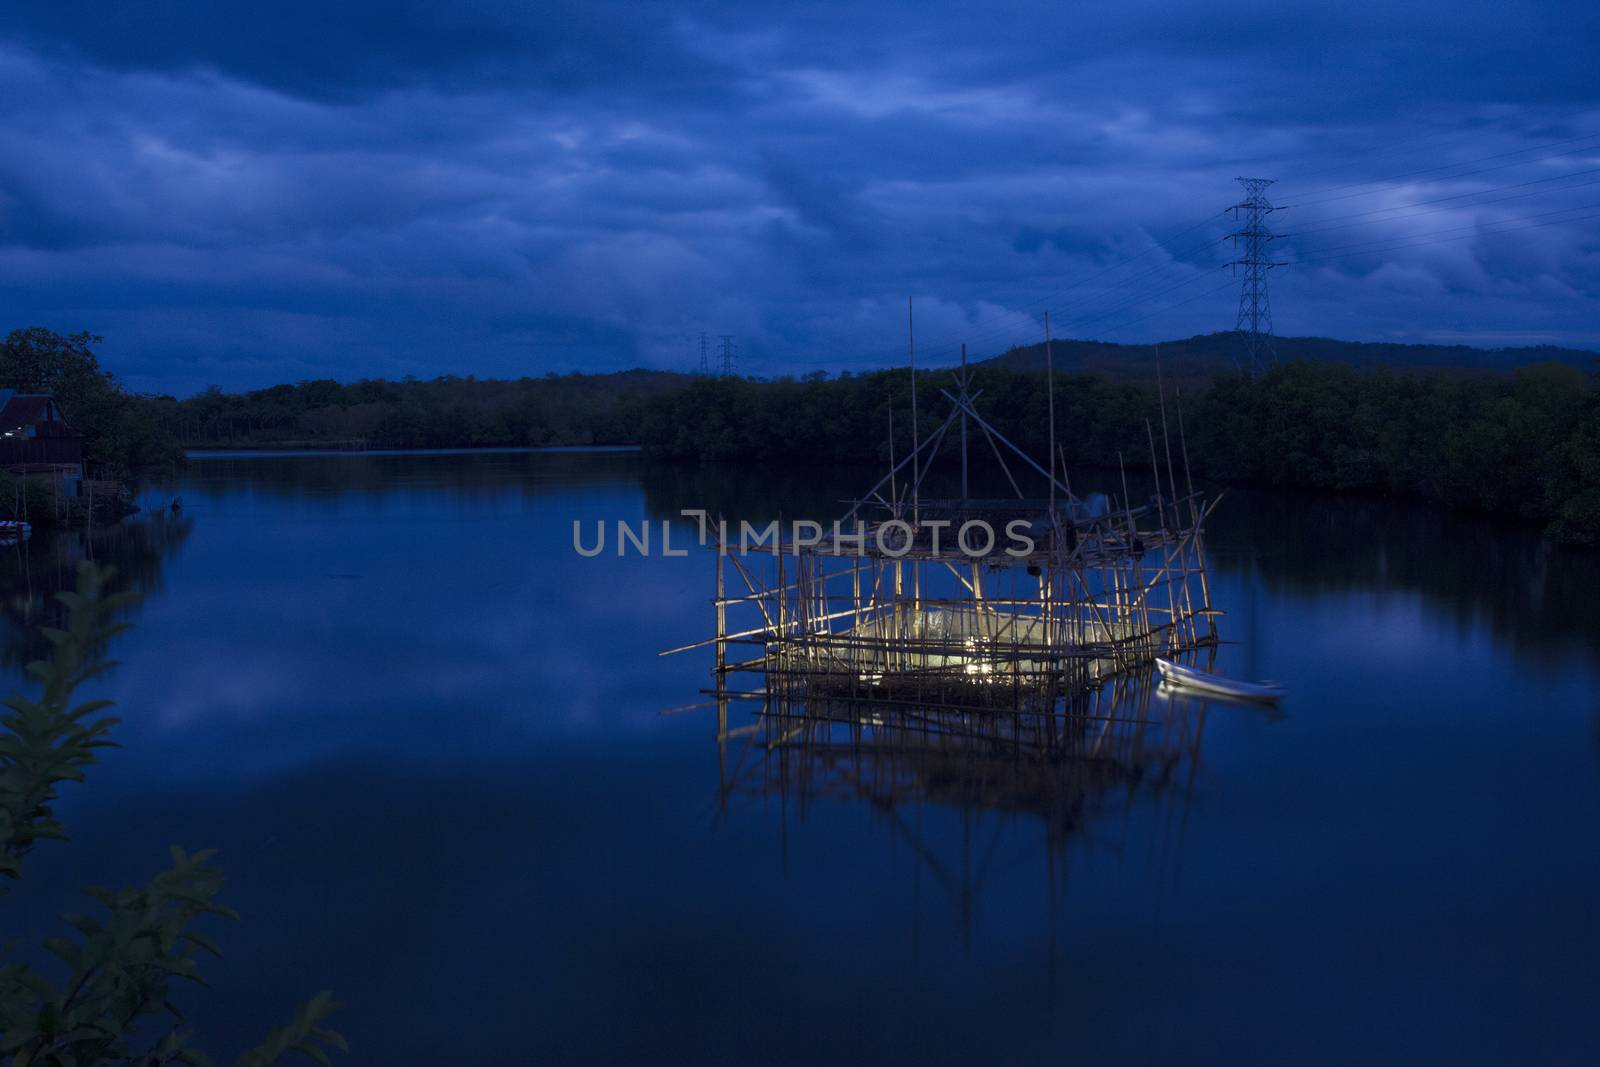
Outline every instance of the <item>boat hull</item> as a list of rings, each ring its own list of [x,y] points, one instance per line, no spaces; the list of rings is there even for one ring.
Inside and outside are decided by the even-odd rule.
[[[1166,660],[1157,658],[1156,663],[1164,681],[1171,685],[1230,698],[1270,703],[1277,703],[1285,693],[1281,686],[1244,682],[1216,676]]]

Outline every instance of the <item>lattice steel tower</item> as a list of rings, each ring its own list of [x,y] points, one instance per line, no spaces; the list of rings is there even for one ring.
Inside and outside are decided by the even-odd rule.
[[[732,335],[721,335],[721,375],[725,377],[735,377],[735,347]]]
[[[1282,236],[1273,234],[1264,223],[1266,216],[1277,209],[1266,199],[1265,190],[1275,180],[1241,177],[1237,179],[1245,189],[1245,199],[1230,208],[1236,220],[1243,220],[1243,227],[1230,234],[1237,250],[1242,246],[1243,254],[1228,265],[1244,269],[1235,329],[1243,335],[1245,349],[1244,370],[1254,375],[1274,354],[1272,340],[1273,327],[1266,275],[1270,269],[1286,264],[1271,260],[1267,252],[1268,243]]]

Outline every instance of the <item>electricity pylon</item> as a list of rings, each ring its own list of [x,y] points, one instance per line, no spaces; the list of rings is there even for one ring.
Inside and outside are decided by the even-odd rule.
[[[1265,190],[1275,180],[1239,177],[1239,181],[1245,190],[1245,199],[1230,208],[1236,220],[1242,220],[1244,226],[1229,235],[1238,250],[1242,242],[1243,254],[1228,264],[1244,270],[1235,328],[1243,336],[1245,351],[1242,369],[1253,376],[1274,356],[1272,337],[1273,329],[1267,281],[1267,272],[1286,263],[1270,260],[1267,245],[1281,236],[1272,233],[1264,223],[1266,216],[1277,209],[1266,199]]]

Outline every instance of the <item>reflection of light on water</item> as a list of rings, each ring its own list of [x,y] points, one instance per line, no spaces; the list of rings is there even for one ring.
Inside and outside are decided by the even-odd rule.
[[[1022,888],[991,861],[1006,855],[1005,871],[1029,870],[1043,882],[1048,924],[1066,900],[1065,872],[1072,857],[1092,854],[1116,863],[1129,853],[1148,857],[1148,881],[1158,895],[1174,885],[1184,848],[1184,832],[1210,700],[1161,687],[1153,670],[1134,670],[1053,705],[1020,711],[949,707],[877,691],[848,698],[804,695],[802,690],[763,695],[749,725],[724,733],[718,768],[718,797],[725,814],[736,797],[794,800],[774,808],[785,842],[819,804],[863,805],[918,858],[915,879],[929,875],[947,892],[961,936],[968,940],[982,928],[983,897]],[[985,676],[994,663],[962,663],[976,688],[1006,680]],[[856,675],[864,684],[879,684],[886,675],[867,671]]]

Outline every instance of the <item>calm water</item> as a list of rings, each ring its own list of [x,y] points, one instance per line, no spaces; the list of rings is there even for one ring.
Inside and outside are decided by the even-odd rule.
[[[1181,714],[1188,741],[1147,773],[1061,799],[993,778],[977,789],[911,773],[877,789],[870,758],[791,773],[734,744],[720,763],[710,713],[660,714],[700,699],[710,655],[654,656],[710,632],[710,558],[578,558],[569,547],[572,519],[638,519],[709,503],[733,514],[800,513],[861,488],[861,472],[653,470],[631,454],[497,454],[197,458],[176,490],[188,506],[179,520],[142,520],[95,541],[146,594],[105,689],[124,717],[115,749],[61,805],[73,841],[40,849],[7,905],[7,935],[40,941],[82,885],[143,882],[173,844],[218,847],[241,922],[219,931],[228,954],[194,1004],[202,1045],[231,1056],[325,985],[345,1003],[337,1018],[360,1064],[507,1064],[547,1060],[1038,1060],[1063,1054],[1101,1062],[1593,1061],[1600,969],[1600,561],[1548,551],[1523,531],[1375,502],[1231,494],[1212,520],[1214,600],[1224,609],[1220,671],[1284,681],[1292,690],[1282,718],[1224,705],[1151,709],[1153,718]],[[62,579],[78,539],[30,544],[27,582],[37,594]],[[26,645],[14,596],[5,670],[15,685]]]

